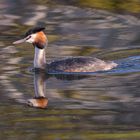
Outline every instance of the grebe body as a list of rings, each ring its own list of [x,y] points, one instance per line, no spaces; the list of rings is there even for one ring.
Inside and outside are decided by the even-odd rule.
[[[47,38],[44,32],[42,31],[46,28],[40,27],[35,27],[26,32],[25,37],[22,39],[14,42],[13,44],[18,44],[24,42],[32,43],[35,49],[34,60],[34,68],[40,69],[44,69],[48,72],[89,72],[104,71],[109,70],[117,66],[117,64],[112,61],[108,62],[96,58],[86,57],[74,57],[61,60],[54,61],[48,64],[46,62],[45,52],[48,42]]]
[[[69,58],[62,60],[55,61],[50,63],[49,65],[48,63],[47,71],[50,72],[91,72],[102,71],[109,70],[116,66],[116,63],[112,62],[106,62],[102,60],[96,58],[86,57],[88,58],[84,57],[74,58],[76,57],[72,58]]]

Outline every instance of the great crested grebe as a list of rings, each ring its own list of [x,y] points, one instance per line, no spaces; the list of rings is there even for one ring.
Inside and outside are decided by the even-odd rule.
[[[96,58],[86,57],[69,58],[52,62],[48,64],[46,64],[46,61],[45,52],[48,42],[47,38],[44,32],[42,31],[46,28],[42,27],[35,27],[27,31],[24,38],[17,41],[13,42],[13,44],[18,44],[24,42],[32,43],[35,49],[34,62],[34,68],[46,70],[48,72],[92,72],[109,70],[117,66],[117,64],[111,61],[112,62],[106,62],[102,60]]]

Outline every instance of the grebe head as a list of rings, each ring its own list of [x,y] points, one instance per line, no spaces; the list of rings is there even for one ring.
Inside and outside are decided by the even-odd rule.
[[[48,41],[47,42],[47,38],[43,31],[46,28],[42,27],[35,27],[27,31],[23,39],[21,39],[17,41],[13,42],[13,44],[17,44],[25,42],[32,43],[35,49],[34,62],[34,68],[45,69],[46,63],[45,53],[45,49],[47,45]]]
[[[13,44],[17,44],[25,42],[31,43],[36,47],[40,49],[43,49],[47,44],[47,38],[43,31],[44,30],[46,29],[43,27],[35,27],[31,29],[26,32],[24,38],[16,41],[14,42],[13,43]]]

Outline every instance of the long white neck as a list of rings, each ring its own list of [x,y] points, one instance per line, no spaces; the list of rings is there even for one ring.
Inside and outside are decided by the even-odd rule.
[[[34,61],[34,67],[37,68],[45,69],[46,62],[45,51],[45,47],[44,49],[40,49],[36,47],[35,48]]]

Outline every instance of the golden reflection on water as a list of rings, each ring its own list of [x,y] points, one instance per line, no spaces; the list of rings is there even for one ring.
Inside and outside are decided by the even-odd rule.
[[[89,0],[83,1],[85,0],[79,0],[79,4],[91,7],[104,9],[111,10],[117,12],[123,12],[121,13],[126,12],[139,13],[140,11],[140,1],[138,0],[127,0],[123,1],[121,0],[105,0],[107,1],[101,0]]]

